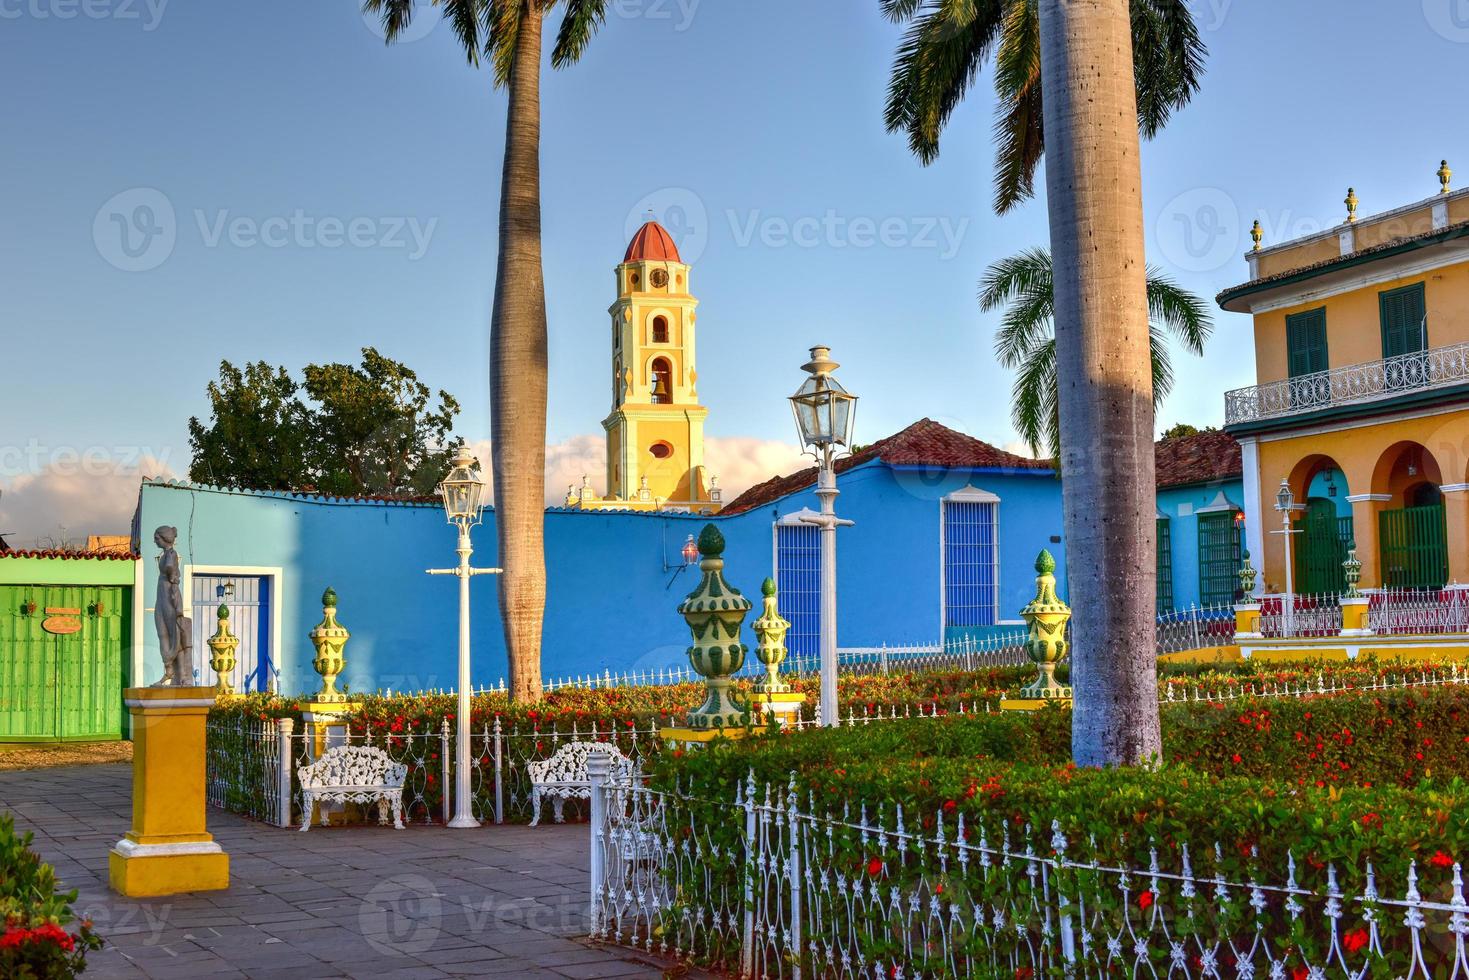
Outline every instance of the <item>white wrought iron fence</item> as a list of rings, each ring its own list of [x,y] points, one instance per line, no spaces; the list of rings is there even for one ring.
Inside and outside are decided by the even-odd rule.
[[[1301,595],[1265,595],[1261,601],[1260,633],[1263,637],[1273,638],[1331,637],[1339,635],[1342,628],[1341,597],[1335,593]]]
[[[1215,604],[1203,605],[1191,604],[1188,608],[1159,613],[1156,623],[1156,645],[1158,656],[1232,644],[1236,619],[1232,604]]]
[[[1420,589],[1390,588],[1369,592],[1368,627],[1373,633],[1388,635],[1419,635],[1469,632],[1469,587],[1455,585],[1440,589]]]
[[[1396,671],[1372,675],[1366,679],[1343,674],[1326,675],[1319,672],[1314,680],[1226,682],[1222,687],[1208,687],[1191,678],[1162,679],[1160,700],[1164,703],[1218,702],[1250,698],[1300,698],[1454,685],[1469,683],[1469,675],[1456,664],[1445,668],[1422,669],[1417,671]]]
[[[1435,870],[1432,898],[1425,898],[1416,862],[1400,881],[1386,881],[1367,863],[1345,869],[1355,886],[1344,889],[1337,865],[1302,876],[1292,854],[1280,867],[1263,867],[1255,847],[1247,880],[1225,872],[1235,847],[1216,844],[1201,853],[1153,847],[1147,867],[1124,867],[1098,860],[1096,839],[1074,839],[1060,828],[1005,827],[997,840],[942,811],[906,823],[903,810],[818,813],[797,794],[794,773],[789,787],[742,785],[731,802],[709,802],[653,791],[636,780],[610,781],[605,757],[593,757],[590,847],[592,933],[600,940],[706,962],[746,977],[1107,977],[1307,977],[1311,978],[1460,977],[1469,972],[1469,914],[1459,865]]]

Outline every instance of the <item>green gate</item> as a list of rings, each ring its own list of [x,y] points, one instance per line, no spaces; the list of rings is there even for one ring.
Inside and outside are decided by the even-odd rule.
[[[122,692],[126,676],[128,623],[131,612],[128,590],[121,587],[71,586],[0,586],[0,741],[96,740],[122,738],[124,731]]]
[[[1354,539],[1354,526],[1352,517],[1338,517],[1335,505],[1328,500],[1314,499],[1308,503],[1305,515],[1294,524],[1302,533],[1296,538],[1295,583],[1297,592],[1304,594],[1323,594],[1340,595],[1346,588],[1343,565]]]
[[[1236,511],[1198,515],[1198,538],[1200,593],[1200,605],[1226,604],[1233,602],[1239,586],[1238,574],[1242,563],[1241,527],[1236,520]]]
[[[1389,587],[1435,589],[1442,588],[1448,580],[1445,509],[1442,504],[1382,511],[1379,516],[1380,553],[1384,585]]]

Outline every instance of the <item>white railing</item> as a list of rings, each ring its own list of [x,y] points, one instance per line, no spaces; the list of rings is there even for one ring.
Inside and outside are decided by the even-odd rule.
[[[1215,604],[1200,606],[1195,604],[1187,608],[1158,614],[1156,626],[1156,639],[1157,651],[1160,656],[1174,653],[1232,644],[1235,624],[1233,604]]]
[[[1265,595],[1261,600],[1260,634],[1268,638],[1332,637],[1340,635],[1343,623],[1339,595],[1334,593],[1303,595]]]
[[[1469,632],[1469,587],[1455,585],[1442,589],[1384,589],[1371,592],[1368,610],[1368,629],[1375,634],[1392,635],[1444,634]]]
[[[1469,913],[1460,866],[1438,853],[1432,866],[1410,863],[1401,880],[1390,881],[1370,864],[1298,866],[1292,853],[1273,867],[1253,855],[1247,879],[1239,876],[1235,841],[1197,848],[1155,845],[1146,866],[1125,867],[1098,859],[1097,841],[1061,828],[1004,827],[995,838],[984,825],[966,828],[964,813],[903,814],[903,808],[817,813],[792,778],[788,786],[757,786],[752,775],[729,802],[712,802],[653,791],[637,780],[610,781],[605,756],[591,757],[591,934],[604,941],[711,963],[744,977],[833,976],[869,978],[1099,976],[1192,978],[1243,977],[1460,977],[1469,971]]]
[[[1451,386],[1469,382],[1469,342],[1358,364],[1237,390],[1226,393],[1226,425],[1255,422],[1331,407],[1384,400],[1404,393]]]
[[[1192,678],[1160,679],[1160,702],[1167,704],[1198,702],[1220,702],[1250,698],[1301,698],[1469,684],[1469,676],[1457,664],[1449,667],[1385,673],[1364,681],[1346,675],[1334,674],[1328,677],[1319,671],[1314,681],[1306,679],[1290,681],[1253,680],[1244,682],[1227,682],[1221,686],[1205,686]]]

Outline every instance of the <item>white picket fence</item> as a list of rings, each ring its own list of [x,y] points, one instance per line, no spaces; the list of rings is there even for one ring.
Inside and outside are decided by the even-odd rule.
[[[1217,843],[1202,853],[1153,849],[1147,867],[1120,867],[1087,858],[1097,853],[1096,840],[1074,840],[1056,823],[1047,829],[1006,826],[998,840],[943,809],[919,821],[898,809],[820,814],[800,799],[794,772],[788,786],[756,786],[753,776],[729,802],[708,802],[652,791],[637,778],[613,781],[605,756],[595,755],[591,765],[590,910],[593,937],[609,942],[710,963],[743,977],[857,977],[868,978],[1104,976],[1191,978],[1304,976],[1312,978],[1461,977],[1469,973],[1469,913],[1460,869],[1410,865],[1403,880],[1387,881],[1369,863],[1349,869],[1355,888],[1344,890],[1334,864],[1304,887],[1293,854],[1279,868],[1256,865],[1246,881],[1223,873],[1225,847]],[[1291,935],[1294,930],[1313,941],[1303,946]]]

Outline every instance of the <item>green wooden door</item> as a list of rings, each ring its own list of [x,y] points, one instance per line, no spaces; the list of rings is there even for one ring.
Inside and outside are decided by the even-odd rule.
[[[1388,587],[1434,589],[1442,588],[1448,579],[1445,508],[1439,505],[1412,507],[1381,512],[1379,516],[1379,536],[1383,581]]]
[[[123,737],[122,689],[126,680],[126,644],[130,613],[128,590],[118,587],[0,586],[0,741],[112,739]],[[81,628],[68,633],[66,623],[74,623]]]
[[[1238,574],[1242,564],[1241,529],[1235,518],[1235,512],[1201,514],[1197,517],[1200,588],[1200,605],[1225,604],[1233,602],[1239,585]]]
[[[1317,498],[1308,502],[1306,512],[1294,525],[1302,532],[1297,538],[1295,561],[1296,590],[1303,594],[1339,594],[1345,591],[1344,563],[1354,537],[1352,517],[1338,517],[1335,505],[1329,500]]]

